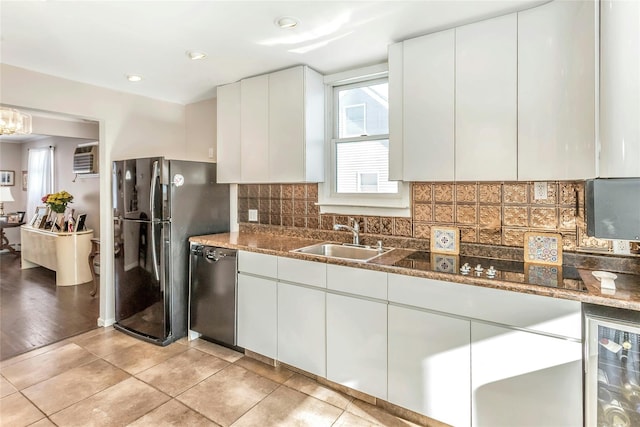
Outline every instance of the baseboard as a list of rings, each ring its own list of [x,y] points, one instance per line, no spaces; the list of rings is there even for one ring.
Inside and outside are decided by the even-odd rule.
[[[100,327],[107,327],[112,325],[115,324],[115,318],[105,319],[99,317],[97,321],[97,325]]]

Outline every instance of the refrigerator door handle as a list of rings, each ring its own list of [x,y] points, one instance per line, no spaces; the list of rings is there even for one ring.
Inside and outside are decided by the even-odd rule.
[[[160,279],[158,265],[158,258],[156,250],[155,227],[155,203],[156,191],[155,191],[158,178],[158,162],[157,160],[153,162],[152,172],[152,176],[150,192],[150,204],[151,226],[151,248],[153,268],[156,280],[159,281]]]

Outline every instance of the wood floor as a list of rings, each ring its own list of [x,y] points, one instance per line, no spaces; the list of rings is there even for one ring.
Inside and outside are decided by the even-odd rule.
[[[14,356],[64,339],[97,328],[97,319],[99,315],[99,296],[91,297],[92,283],[73,286],[57,287],[55,283],[55,272],[42,267],[20,270],[20,257],[10,253],[2,253],[0,257],[0,361]]]

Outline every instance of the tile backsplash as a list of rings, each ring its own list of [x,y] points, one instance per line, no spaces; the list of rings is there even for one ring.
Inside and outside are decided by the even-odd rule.
[[[583,181],[549,181],[547,185],[547,199],[535,199],[534,182],[479,182],[445,183],[415,182],[411,184],[411,217],[352,216],[359,221],[362,233],[381,236],[405,237],[429,240],[432,226],[454,226],[460,228],[461,242],[523,247],[524,232],[531,231],[556,232],[563,234],[563,250],[610,250],[612,242],[608,240],[591,238],[586,235]],[[320,214],[318,204],[318,184],[240,184],[238,188],[238,222],[248,223],[248,209],[258,210],[258,223],[264,225],[304,228],[314,230],[331,230],[335,223],[347,224],[348,217],[343,215]],[[636,243],[632,249],[637,249]]]

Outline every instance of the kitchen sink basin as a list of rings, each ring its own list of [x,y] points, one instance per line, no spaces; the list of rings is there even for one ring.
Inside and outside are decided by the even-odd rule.
[[[293,250],[292,252],[302,253],[333,258],[345,259],[354,261],[367,262],[374,258],[390,251],[393,248],[381,248],[366,246],[345,244],[323,243],[313,245]]]

